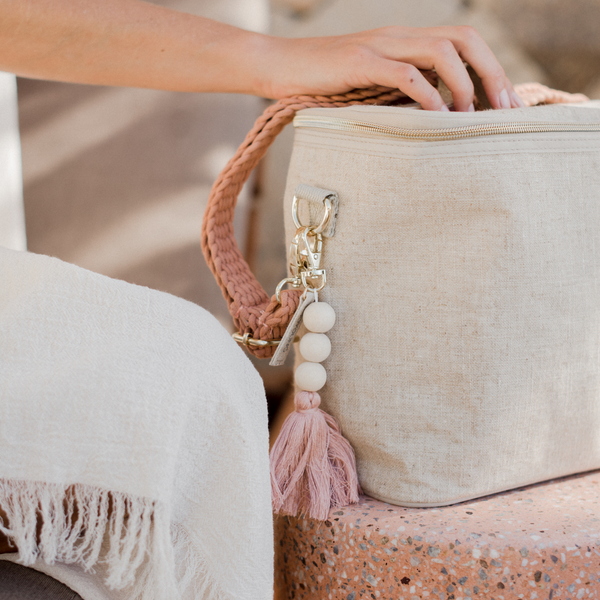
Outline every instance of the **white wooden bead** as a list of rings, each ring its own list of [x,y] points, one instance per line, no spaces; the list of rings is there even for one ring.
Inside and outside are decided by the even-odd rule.
[[[315,392],[321,389],[325,385],[327,378],[326,370],[321,364],[313,362],[304,362],[298,366],[295,372],[295,381],[300,390],[311,392]]]
[[[328,304],[324,302],[316,302],[309,305],[305,310],[303,316],[303,323],[309,331],[317,333],[326,333],[334,326],[336,318],[334,309]]]
[[[331,343],[328,337],[322,333],[306,333],[302,338],[299,345],[299,350],[302,357],[306,360],[312,362],[319,363],[327,359],[331,351]]]

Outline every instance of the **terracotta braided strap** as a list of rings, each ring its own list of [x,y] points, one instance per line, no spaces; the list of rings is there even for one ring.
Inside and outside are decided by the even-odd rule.
[[[298,305],[301,290],[284,290],[281,294],[281,304],[267,294],[252,274],[235,241],[232,222],[236,201],[244,183],[281,130],[292,121],[297,111],[307,108],[324,107],[341,107],[356,104],[397,104],[407,100],[406,95],[398,90],[377,87],[334,96],[297,96],[284,99],[269,107],[258,119],[240,147],[221,173],[212,188],[202,225],[201,243],[205,258],[218,283],[229,306],[229,310],[241,334],[247,333],[253,338],[267,341],[281,338]],[[260,358],[270,358],[276,348],[246,346],[250,352]]]
[[[552,89],[538,83],[517,84],[514,89],[524,102],[526,106],[532,106],[540,104],[574,103],[587,101],[589,98],[582,94],[573,94],[566,92]]]
[[[356,104],[389,105],[410,101],[403,92],[377,87],[334,96],[297,96],[284,99],[269,107],[258,119],[242,144],[221,173],[212,188],[203,220],[201,242],[204,256],[224,295],[235,323],[241,334],[248,334],[251,338],[267,341],[280,339],[298,306],[301,290],[283,290],[280,304],[274,296],[270,298],[252,274],[234,238],[233,219],[237,197],[250,174],[281,130],[293,119],[296,112],[306,108],[325,107],[342,107]],[[578,102],[586,99],[585,96],[556,91],[539,84],[524,84],[515,88],[526,104]],[[248,350],[258,358],[270,358],[275,351],[275,347],[258,347],[249,345]],[[425,76],[435,85],[438,76],[431,72],[424,72]]]

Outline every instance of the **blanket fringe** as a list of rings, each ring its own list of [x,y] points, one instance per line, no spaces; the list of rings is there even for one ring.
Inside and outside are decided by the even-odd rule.
[[[180,597],[180,588],[175,579],[174,549],[170,529],[170,516],[166,507],[157,502],[147,499],[79,484],[67,486],[38,482],[0,480],[0,504],[7,516],[7,523],[0,522],[0,529],[19,550],[19,562],[31,566],[38,558],[51,565],[56,562],[79,563],[89,572],[97,564],[105,563],[107,575],[106,584],[111,589],[122,589],[134,584],[131,597],[147,600],[171,600]],[[103,551],[103,542],[108,545],[108,551]]]
[[[175,562],[177,571],[179,588],[182,595],[186,597],[207,600],[221,600],[227,596],[212,576],[205,559],[194,547],[187,533],[183,528],[174,526],[171,530],[175,552]]]

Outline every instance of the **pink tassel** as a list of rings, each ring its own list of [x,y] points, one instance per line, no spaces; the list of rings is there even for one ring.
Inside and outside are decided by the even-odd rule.
[[[270,465],[273,509],[276,514],[305,515],[316,520],[326,520],[331,507],[344,506],[358,502],[360,491],[357,475],[354,452],[348,441],[342,435],[337,421],[319,408],[321,399],[318,393],[300,392],[295,397],[295,411],[287,417],[270,454]]]

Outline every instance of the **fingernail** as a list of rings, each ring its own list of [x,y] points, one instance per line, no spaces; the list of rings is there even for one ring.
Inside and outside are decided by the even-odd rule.
[[[468,109],[468,112],[475,112],[474,102],[473,104],[472,102]]]
[[[445,104],[443,104],[439,110],[442,112],[450,112],[450,111],[447,105]]]
[[[500,92],[499,96],[499,100],[501,108],[507,109],[511,109],[511,105],[508,93],[506,89],[504,89]]]
[[[513,100],[517,105],[517,106],[522,108],[526,106],[518,94],[517,94],[514,90],[511,95]]]

